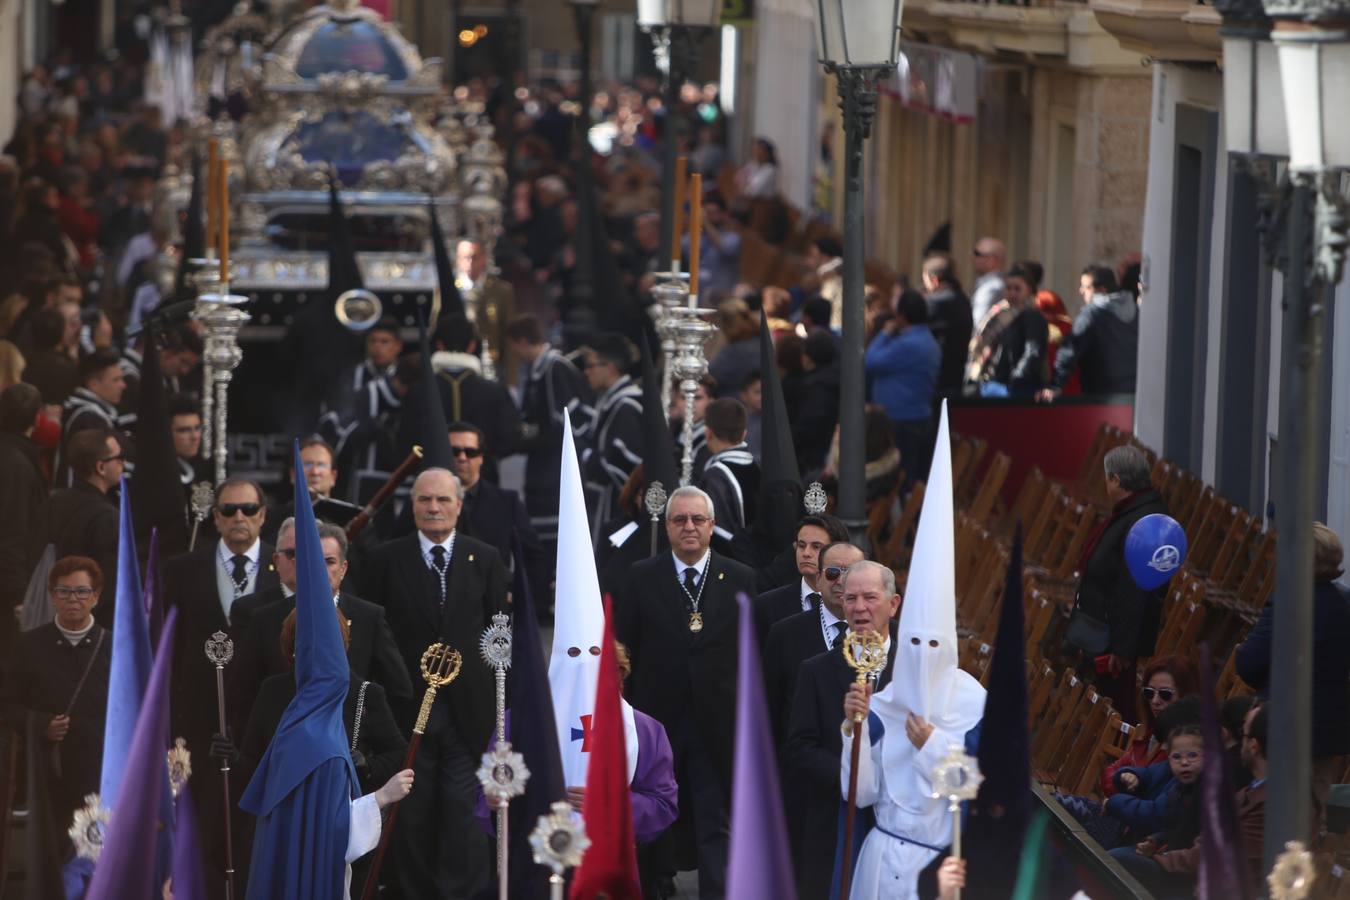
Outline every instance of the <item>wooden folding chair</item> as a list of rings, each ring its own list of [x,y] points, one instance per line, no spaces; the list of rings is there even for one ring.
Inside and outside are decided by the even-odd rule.
[[[982,525],[987,525],[996,500],[1001,491],[1011,466],[1011,459],[1006,453],[996,452],[989,465],[969,506],[968,513],[971,518]]]
[[[1118,731],[1120,716],[1112,707],[1108,698],[1093,690],[1090,710],[1073,748],[1060,766],[1056,784],[1067,793],[1080,794],[1089,792],[1091,783],[1101,768],[1104,757],[1103,749]],[[1089,787],[1080,790],[1079,785],[1086,780]]]
[[[1118,760],[1128,751],[1139,730],[1139,726],[1125,723],[1118,712],[1113,709],[1098,746],[1094,751],[1092,763],[1083,770],[1072,792],[1077,795],[1096,796],[1100,795],[1099,782],[1101,772]]]
[[[1060,685],[1056,688],[1050,709],[1041,726],[1033,736],[1031,752],[1033,768],[1043,773],[1048,773],[1050,761],[1058,747],[1059,742],[1077,719],[1079,705],[1086,689],[1086,683],[1071,669],[1066,669]]]
[[[1056,672],[1051,666],[1043,662],[1037,663],[1027,663],[1031,673],[1028,694],[1028,727],[1034,735],[1041,725],[1050,703],[1057,680]]]
[[[1033,466],[1028,472],[1012,505],[995,528],[995,533],[1000,540],[1011,541],[1018,523],[1022,524],[1024,536],[1033,519],[1039,511],[1049,487],[1049,482],[1038,466]]]
[[[907,568],[915,531],[925,492],[925,482],[917,481],[912,486],[908,497],[902,506],[900,516],[892,530],[884,548],[882,558],[891,568]]]
[[[884,539],[897,498],[897,490],[893,489],[884,496],[870,502],[867,507],[867,517],[868,523],[867,534],[870,547],[881,547],[884,543]],[[904,476],[902,471],[897,481],[903,484]]]

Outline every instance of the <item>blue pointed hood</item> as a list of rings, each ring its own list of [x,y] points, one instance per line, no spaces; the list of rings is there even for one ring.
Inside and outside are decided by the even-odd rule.
[[[276,732],[240,802],[240,807],[259,817],[272,813],[305,778],[329,760],[342,759],[350,780],[350,796],[360,789],[351,760],[342,709],[350,682],[350,671],[336,615],[316,521],[303,479],[296,479],[295,513],[296,569],[295,695],[285,711]],[[295,445],[295,472],[304,471],[297,441]]]

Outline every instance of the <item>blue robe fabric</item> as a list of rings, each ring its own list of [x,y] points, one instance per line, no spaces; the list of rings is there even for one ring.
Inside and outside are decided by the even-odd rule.
[[[334,607],[313,510],[301,480],[297,478],[295,535],[297,571],[295,668],[297,691],[240,802],[241,808],[257,817],[247,900],[331,900],[343,896],[351,800],[359,794],[359,785],[349,752],[343,710],[350,674]],[[296,443],[295,472],[304,471]]]

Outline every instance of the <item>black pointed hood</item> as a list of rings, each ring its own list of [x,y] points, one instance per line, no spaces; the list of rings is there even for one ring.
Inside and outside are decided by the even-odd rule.
[[[642,419],[643,435],[643,466],[645,483],[649,486],[659,481],[668,496],[679,484],[679,477],[676,469],[674,444],[661,402],[660,380],[654,365],[648,341],[644,339],[640,341],[643,397]]]
[[[200,155],[194,150],[191,161],[192,187],[183,225],[183,239],[175,282],[175,299],[180,301],[192,299],[193,293],[186,283],[188,260],[205,257],[205,236],[203,218],[202,176]]]
[[[462,298],[456,283],[455,270],[447,248],[445,238],[434,204],[429,197],[427,207],[430,222],[431,238],[436,266],[440,298],[439,317],[460,316],[467,316]]]
[[[136,443],[136,468],[128,481],[138,546],[149,548],[152,529],[158,529],[160,551],[167,556],[187,552],[188,532],[185,493],[179,478],[179,468],[174,448],[164,382],[161,371],[157,338],[159,330],[152,316],[147,322],[137,410]]]
[[[764,483],[789,482],[799,485],[801,481],[780,377],[777,369],[775,349],[766,318],[762,317],[760,333],[760,359],[762,386],[762,467]]]
[[[421,436],[423,449],[422,468],[445,468],[454,473],[454,460],[448,438],[448,428],[438,382],[432,363],[430,343],[423,313],[419,310],[418,316],[419,344],[422,374],[418,391],[420,400]]]
[[[351,240],[347,219],[341,205],[335,168],[330,167],[332,173],[329,180],[328,262],[328,287],[330,299],[335,300],[341,294],[350,290],[364,288],[364,283]]]

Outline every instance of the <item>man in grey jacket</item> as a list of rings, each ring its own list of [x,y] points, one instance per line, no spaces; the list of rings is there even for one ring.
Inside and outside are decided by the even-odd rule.
[[[1134,393],[1137,367],[1138,325],[1138,303],[1130,292],[1120,290],[1114,272],[1108,267],[1093,265],[1085,268],[1080,278],[1080,291],[1085,303],[1075,319],[1071,333],[1066,337],[1057,354],[1051,386],[1039,394],[1040,401],[1049,402],[1061,395],[1063,386],[1077,366],[1084,395]]]

